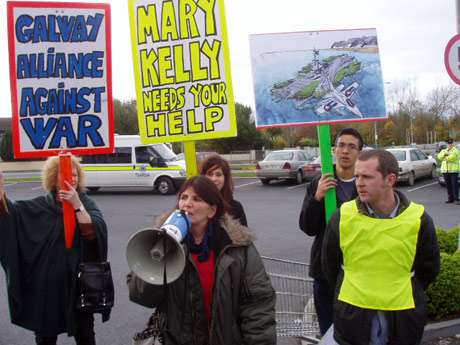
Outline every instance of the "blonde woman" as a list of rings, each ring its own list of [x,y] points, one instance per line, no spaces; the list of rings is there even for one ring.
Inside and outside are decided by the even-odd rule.
[[[34,332],[37,345],[55,345],[59,334],[64,333],[75,337],[77,345],[95,345],[94,320],[93,314],[80,312],[75,309],[77,266],[82,261],[105,260],[107,255],[107,228],[101,213],[94,202],[83,192],[83,172],[76,157],[72,157],[72,182],[67,184],[68,190],[60,190],[59,157],[52,157],[47,160],[42,173],[42,185],[47,194],[29,200],[11,201],[5,193],[3,179],[0,173],[0,260],[7,278],[7,287],[11,322]],[[75,211],[77,225],[72,249],[65,249],[62,210],[62,200],[68,201]],[[107,320],[109,315],[104,315],[102,319]]]

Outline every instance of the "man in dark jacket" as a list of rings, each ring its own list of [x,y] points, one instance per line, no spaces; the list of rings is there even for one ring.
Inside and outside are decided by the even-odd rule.
[[[323,242],[322,255],[323,270],[331,286],[335,288],[334,315],[334,338],[340,345],[397,344],[420,344],[427,316],[426,297],[424,291],[435,278],[439,271],[440,259],[435,230],[432,219],[425,211],[423,206],[409,201],[403,194],[393,189],[398,177],[398,163],[392,154],[384,150],[372,150],[361,153],[355,167],[356,184],[359,197],[355,200],[344,203],[332,217],[326,229]]]
[[[314,280],[314,297],[315,307],[319,321],[321,333],[323,336],[332,323],[333,305],[333,293],[328,284],[321,268],[321,250],[324,232],[326,227],[324,200],[324,196],[328,189],[336,188],[337,203],[339,207],[344,202],[354,199],[357,195],[354,179],[354,166],[357,158],[363,146],[363,140],[359,132],[352,128],[345,128],[337,135],[334,153],[336,157],[336,162],[334,178],[329,174],[322,175],[315,177],[309,185],[303,202],[299,220],[299,226],[302,231],[308,235],[315,237],[311,250],[310,265],[310,275]]]

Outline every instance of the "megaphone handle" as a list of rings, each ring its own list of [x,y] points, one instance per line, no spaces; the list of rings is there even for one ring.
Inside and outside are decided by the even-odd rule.
[[[191,226],[190,227],[190,223],[185,211],[181,210],[180,212],[182,213],[187,225],[187,232],[189,231]]]

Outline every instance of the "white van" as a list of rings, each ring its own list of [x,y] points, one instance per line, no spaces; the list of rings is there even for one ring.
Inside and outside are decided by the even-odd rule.
[[[149,187],[161,194],[165,195],[174,193],[186,179],[186,168],[184,160],[179,160],[173,151],[165,144],[158,144],[146,145],[142,144],[138,135],[115,135],[115,152],[112,154],[90,155],[82,156],[81,165],[85,172],[87,188],[91,191],[97,191],[102,187]]]

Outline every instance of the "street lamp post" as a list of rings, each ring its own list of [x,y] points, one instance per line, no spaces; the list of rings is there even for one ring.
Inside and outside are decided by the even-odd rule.
[[[457,33],[460,34],[460,0],[456,0],[456,17],[457,29]],[[457,251],[460,251],[460,231],[458,237],[458,242]],[[460,224],[459,225],[460,227]]]
[[[374,136],[375,142],[375,148],[378,148],[378,137],[377,126],[377,122],[374,122],[374,132],[375,138]]]
[[[457,29],[457,33],[460,33],[460,0],[456,0],[456,15]]]
[[[411,146],[413,142],[414,144],[413,130],[413,126],[412,115],[411,111],[409,111],[410,125],[410,143],[409,143]]]

